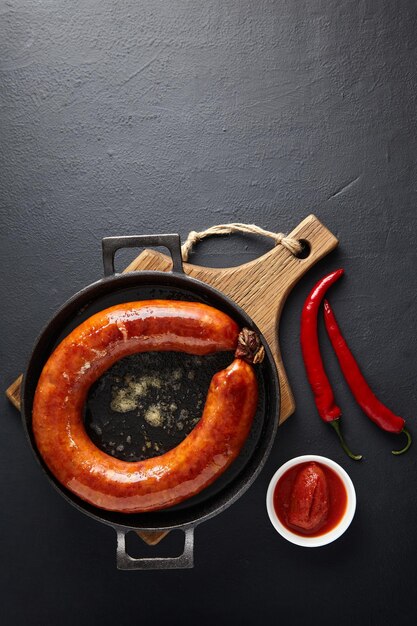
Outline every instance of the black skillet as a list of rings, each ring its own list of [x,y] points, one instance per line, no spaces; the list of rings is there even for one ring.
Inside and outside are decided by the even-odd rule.
[[[79,510],[93,518],[114,528],[117,534],[117,565],[119,569],[164,569],[193,567],[193,532],[197,525],[221,512],[239,498],[254,481],[264,465],[274,440],[279,420],[279,384],[274,360],[265,339],[248,315],[230,299],[210,286],[186,275],[183,270],[179,234],[164,235],[113,237],[103,239],[104,278],[82,289],[63,305],[43,330],[33,349],[23,381],[21,398],[23,423],[31,447],[36,458],[50,481],[63,497]],[[249,437],[239,456],[227,471],[212,485],[196,496],[174,507],[152,513],[126,514],[102,510],[85,502],[63,487],[49,471],[37,449],[31,426],[33,398],[41,370],[56,345],[75,327],[94,313],[114,304],[150,298],[161,298],[204,302],[230,315],[241,327],[246,326],[258,332],[265,349],[265,358],[262,364],[256,366],[260,393],[259,405]],[[181,528],[185,534],[184,553],[178,557],[168,558],[132,558],[125,550],[125,534],[130,531],[163,531]],[[116,274],[114,268],[114,254],[120,248],[162,246],[169,250],[173,263],[172,272],[145,271]],[[100,428],[91,430],[95,417],[90,415],[91,411],[109,411],[108,402],[100,403],[100,392],[104,398],[114,377],[106,380],[106,373],[91,392],[86,415],[86,428],[96,445],[109,452],[105,437]],[[212,374],[225,366],[228,355],[218,355],[200,359],[198,369],[206,370],[207,385]],[[188,396],[188,408],[195,411],[195,397],[188,391],[194,387],[193,381],[186,384]],[[152,353],[152,358],[161,358],[160,367],[170,364],[169,355]],[[165,439],[161,444],[172,448],[178,444],[178,434],[170,442]],[[134,357],[126,357],[125,369],[135,369]],[[133,414],[132,428],[138,424],[138,416]],[[114,366],[120,375],[121,360]],[[144,450],[150,456],[155,455],[155,450]],[[118,417],[110,412],[109,419]],[[129,422],[123,426],[129,432]],[[113,449],[110,453],[117,456],[118,452]],[[185,427],[182,438],[188,433]],[[97,434],[103,435],[103,442]],[[116,447],[117,442],[109,442]],[[230,354],[229,363],[234,357]]]

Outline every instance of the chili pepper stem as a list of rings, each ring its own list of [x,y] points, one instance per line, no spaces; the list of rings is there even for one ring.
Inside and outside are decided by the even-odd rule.
[[[339,419],[336,419],[328,423],[334,428],[336,432],[341,444],[343,449],[350,458],[358,461],[362,459],[362,455],[356,455],[351,452],[346,443],[341,432],[340,426]]]
[[[403,449],[396,451],[398,450],[394,450],[393,449],[392,454],[396,455],[400,455],[407,451],[410,447],[412,443],[412,438],[410,432],[404,427],[401,432],[400,434],[403,433],[406,435],[407,441],[406,445]]]

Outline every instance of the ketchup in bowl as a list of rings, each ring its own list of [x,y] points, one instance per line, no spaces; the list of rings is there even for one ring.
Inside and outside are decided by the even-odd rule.
[[[337,526],[345,514],[348,500],[346,489],[344,483],[337,473],[328,466],[316,461],[309,461],[292,466],[280,477],[275,487],[273,495],[273,503],[276,514],[281,524],[293,533],[303,536],[316,537],[327,533]]]

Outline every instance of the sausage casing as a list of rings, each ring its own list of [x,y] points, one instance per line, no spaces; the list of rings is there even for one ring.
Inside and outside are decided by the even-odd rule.
[[[56,348],[44,366],[35,394],[32,419],[33,431],[39,452],[58,481],[82,499],[100,508],[128,513],[151,511],[169,507],[195,495],[219,477],[237,456],[249,432],[256,410],[258,394],[256,378],[252,365],[236,358],[230,366],[215,375],[211,382],[202,417],[191,433],[176,447],[161,456],[130,463],[109,456],[96,447],[86,433],[82,417],[84,405],[90,386],[117,360],[132,353],[146,351],[178,351],[201,355],[222,350],[234,350],[240,328],[230,317],[218,310],[201,303],[155,300],[117,305],[94,315],[71,332]]]

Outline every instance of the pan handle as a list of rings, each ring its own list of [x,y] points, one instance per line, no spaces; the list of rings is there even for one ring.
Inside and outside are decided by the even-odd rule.
[[[102,243],[104,274],[107,277],[115,274],[114,261],[115,252],[121,248],[140,247],[161,246],[169,249],[173,264],[172,271],[178,273],[184,273],[182,263],[180,239],[179,234],[167,234],[163,235],[149,235],[127,236],[109,237],[103,238]]]
[[[194,554],[193,545],[194,547],[194,527],[188,527],[184,529],[185,536],[184,551],[180,556],[176,557],[132,558],[126,551],[125,539],[126,532],[117,528],[117,568],[120,570],[145,570],[184,569],[193,568],[194,564],[193,560]]]

